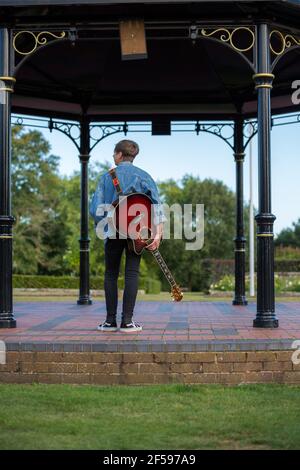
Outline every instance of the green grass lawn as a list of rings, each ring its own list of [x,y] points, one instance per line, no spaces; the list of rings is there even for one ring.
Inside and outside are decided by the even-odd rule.
[[[162,386],[119,386],[109,387],[35,384],[31,385],[1,385],[0,386],[1,405],[0,410],[0,449],[7,449],[193,449],[300,449],[300,387],[275,384],[226,387],[220,385],[204,386],[166,385]]]

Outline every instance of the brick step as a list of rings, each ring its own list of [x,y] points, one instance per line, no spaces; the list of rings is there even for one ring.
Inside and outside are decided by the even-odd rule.
[[[88,352],[84,353],[68,352],[41,352],[7,351],[6,364],[0,364],[0,383],[42,383],[59,384],[63,383],[78,384],[113,385],[182,383],[191,384],[209,384],[238,385],[254,383],[283,383],[300,385],[300,364],[294,364],[292,360],[293,351],[256,351],[234,352],[152,353],[117,353]]]

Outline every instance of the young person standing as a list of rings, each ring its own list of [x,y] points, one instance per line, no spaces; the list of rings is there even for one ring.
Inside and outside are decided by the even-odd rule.
[[[107,315],[105,322],[98,326],[98,331],[117,331],[117,321],[118,287],[117,285],[122,254],[124,250],[126,254],[125,273],[125,284],[123,298],[122,318],[120,331],[129,332],[141,331],[142,327],[133,320],[133,315],[138,288],[138,283],[141,255],[137,255],[134,251],[129,250],[126,239],[116,238],[108,225],[103,237],[105,241],[105,274],[104,285]],[[115,145],[113,157],[116,166],[115,171],[124,195],[134,192],[148,194],[155,206],[154,224],[156,225],[155,236],[152,243],[146,249],[153,250],[159,247],[163,231],[163,223],[165,219],[161,206],[158,190],[153,178],[145,171],[133,164],[135,159],[139,152],[139,147],[136,142],[129,140],[122,140]],[[117,192],[109,172],[107,172],[100,177],[97,187],[90,204],[90,213],[96,224],[106,215],[98,215],[97,209],[113,203],[117,198]]]

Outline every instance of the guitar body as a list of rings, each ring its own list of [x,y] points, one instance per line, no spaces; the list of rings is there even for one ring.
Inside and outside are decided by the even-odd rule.
[[[127,195],[120,195],[118,199],[113,203],[114,209],[112,220],[114,227],[120,238],[127,239],[127,243],[130,250],[132,250],[140,256],[147,246],[152,243],[156,233],[156,227],[154,222],[153,204],[151,198],[142,193],[132,193]],[[180,301],[183,297],[182,293],[160,253],[158,249],[153,250],[147,250],[153,255],[171,286],[171,295],[174,301]]]
[[[115,209],[113,217],[113,224],[120,237],[128,239],[129,249],[133,250],[136,254],[140,255],[143,251],[152,241],[155,235],[155,226],[153,222],[152,203],[151,198],[142,193],[134,193],[124,196],[122,196],[114,203]]]

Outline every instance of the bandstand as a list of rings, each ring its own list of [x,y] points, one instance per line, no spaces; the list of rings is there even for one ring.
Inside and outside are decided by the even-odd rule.
[[[289,122],[298,122],[299,100],[292,99],[293,93],[300,85],[300,5],[298,1],[197,1],[66,0],[1,0],[0,5],[0,251],[0,328],[16,328],[13,310],[12,268],[13,214],[11,209],[10,180],[11,124],[35,125],[62,132],[72,139],[81,164],[80,283],[78,305],[90,305],[88,209],[88,165],[92,149],[109,135],[139,130],[160,133],[183,131],[211,133],[225,141],[232,149],[236,171],[236,234],[233,247],[235,255],[235,289],[233,305],[246,307],[245,282],[245,243],[243,213],[243,166],[246,148],[253,135],[258,135],[258,171],[259,193],[257,222],[257,303],[253,327],[275,328],[279,325],[275,310],[273,225],[276,218],[271,207],[271,126]],[[138,21],[144,25],[147,50],[144,56],[123,57],[120,45],[120,23]],[[284,123],[279,116],[291,114]],[[248,135],[249,123],[253,131]]]

